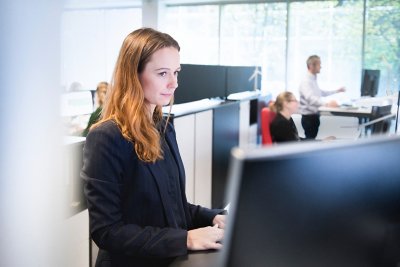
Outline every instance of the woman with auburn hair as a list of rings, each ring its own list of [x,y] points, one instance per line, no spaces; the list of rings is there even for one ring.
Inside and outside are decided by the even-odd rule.
[[[84,189],[88,204],[91,237],[100,248],[96,263],[96,267],[115,266],[167,266],[176,256],[185,255],[190,250],[220,249],[223,237],[225,224],[224,210],[213,210],[188,203],[185,194],[185,172],[179,152],[174,127],[168,120],[163,118],[162,105],[172,105],[173,95],[177,85],[177,77],[180,70],[179,44],[169,35],[149,28],[142,28],[131,33],[124,39],[116,64],[113,76],[100,121],[91,128],[87,137],[84,150],[84,163],[81,174],[85,184]]]
[[[303,139],[299,137],[296,126],[291,116],[297,111],[298,107],[298,102],[293,93],[287,91],[281,93],[277,96],[276,101],[270,106],[271,110],[277,113],[275,117],[270,126],[270,130],[273,142],[277,143],[282,142],[295,141],[299,141]]]

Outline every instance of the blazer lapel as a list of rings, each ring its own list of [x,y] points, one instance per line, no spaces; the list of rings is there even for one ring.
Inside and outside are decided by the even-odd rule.
[[[178,166],[179,175],[180,183],[182,188],[185,189],[185,172],[183,164],[183,162],[180,156],[178,147],[174,133],[171,129],[172,128],[168,128],[166,132],[166,140],[168,144],[176,162]]]

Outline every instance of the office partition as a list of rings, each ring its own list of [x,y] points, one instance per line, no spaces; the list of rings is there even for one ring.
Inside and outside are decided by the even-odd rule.
[[[182,68],[178,76],[178,86],[174,96],[174,104],[178,104],[201,100],[201,99],[216,98],[224,99],[231,94],[254,90],[254,84],[261,85],[261,77],[258,73],[254,79],[252,77],[257,70],[255,66],[231,66],[209,65],[181,64]]]
[[[221,98],[225,98],[225,74],[226,70],[225,67],[216,65],[203,65],[181,64],[181,70],[178,76],[178,86],[174,96],[174,103],[177,104],[185,103],[203,99],[220,97]]]
[[[230,94],[243,92],[246,91],[252,91],[255,89],[260,89],[261,83],[261,77],[259,73],[259,69],[253,66],[226,66],[226,96],[229,96]]]

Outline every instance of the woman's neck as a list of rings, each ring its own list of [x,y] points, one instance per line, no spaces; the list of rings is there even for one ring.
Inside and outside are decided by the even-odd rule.
[[[150,119],[154,118],[153,117],[153,114],[155,110],[156,106],[157,105],[146,103],[145,104],[145,109],[147,112]]]
[[[281,113],[280,114],[284,117],[289,120],[291,117],[290,111],[289,113],[287,110],[283,110],[279,112]]]

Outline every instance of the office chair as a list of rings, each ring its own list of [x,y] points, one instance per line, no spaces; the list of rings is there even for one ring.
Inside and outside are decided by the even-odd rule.
[[[262,141],[262,145],[270,145],[274,142],[272,142],[272,137],[270,131],[270,125],[276,115],[277,114],[269,109],[271,108],[265,107],[261,109],[261,125]]]
[[[392,105],[387,105],[383,106],[372,106],[370,122],[381,117],[391,114]],[[380,121],[371,125],[371,134],[376,134],[387,133],[390,128],[392,118],[388,118],[388,119]]]

